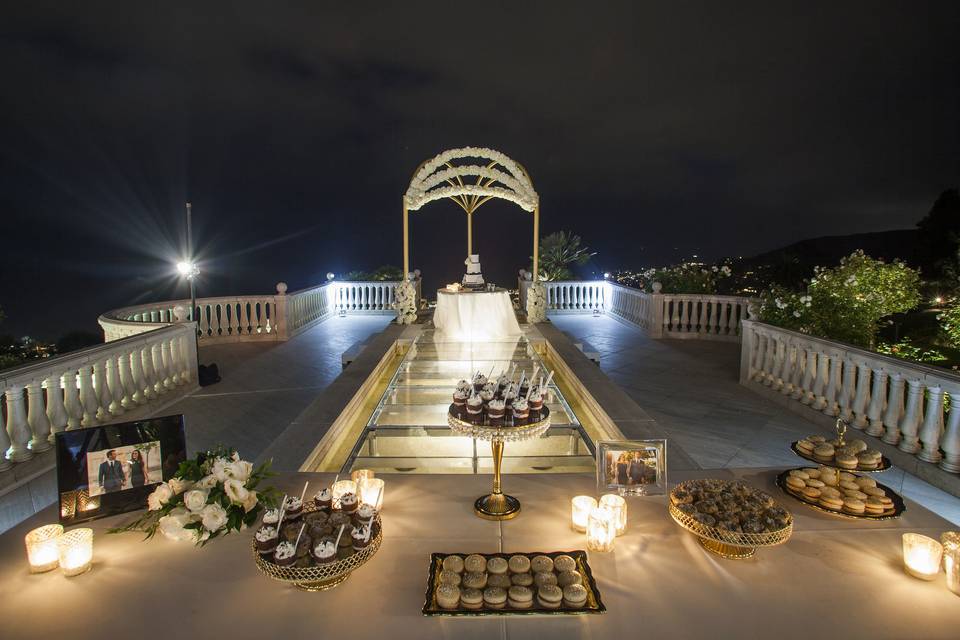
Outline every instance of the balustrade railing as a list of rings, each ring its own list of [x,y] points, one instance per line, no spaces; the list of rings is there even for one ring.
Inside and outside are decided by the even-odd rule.
[[[748,318],[748,306],[751,300],[745,297],[698,294],[659,294],[662,303],[663,333],[666,337],[729,340],[739,340],[741,321]],[[658,294],[651,294],[655,298]]]
[[[5,425],[0,431],[0,472],[7,471],[16,463],[24,462],[51,448],[55,433],[125,419],[135,419],[149,414],[197,387],[197,355],[193,323],[184,323],[162,328],[32,364],[0,372],[0,388]]]
[[[607,283],[603,281],[561,281],[557,282],[543,282],[546,289],[546,305],[548,312],[591,312],[604,309],[605,290]]]
[[[399,282],[379,281],[357,282],[336,282],[336,288],[335,305],[338,312],[384,314],[394,313],[394,301],[395,289]]]
[[[940,468],[951,473],[960,473],[960,375],[944,370],[905,361],[824,339],[813,337],[754,321],[744,321],[740,376],[741,384],[760,383],[809,408],[829,416],[842,418],[858,429],[926,462],[938,464]]]

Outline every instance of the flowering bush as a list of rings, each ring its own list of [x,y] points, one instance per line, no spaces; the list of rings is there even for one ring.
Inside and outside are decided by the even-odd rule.
[[[924,348],[914,344],[908,340],[902,340],[895,343],[879,342],[875,350],[879,353],[917,362],[937,362],[946,360],[946,356],[941,352],[933,348]]]
[[[937,317],[940,324],[940,329],[946,342],[951,346],[956,347],[960,347],[960,297],[951,301],[941,313]]]
[[[538,282],[530,286],[527,292],[526,307],[527,319],[528,323],[536,323],[543,322],[546,317],[546,287]]]
[[[409,279],[405,279],[401,283],[397,285],[395,292],[395,307],[397,311],[397,324],[411,324],[416,321],[417,317],[416,300],[416,289],[413,283]]]
[[[668,267],[647,269],[641,274],[648,283],[661,282],[663,293],[716,293],[719,281],[731,275],[731,268],[727,265],[707,267],[701,263],[690,262]]]
[[[762,294],[759,312],[761,320],[779,326],[868,348],[874,347],[881,318],[896,313],[908,311],[919,303],[919,273],[898,260],[888,263],[868,257],[860,250],[842,259],[839,266],[832,268],[817,267],[805,293],[792,291],[775,286]]]
[[[108,532],[145,531],[147,539],[153,537],[158,530],[171,540],[190,540],[201,546],[211,539],[254,524],[265,505],[272,507],[276,504],[277,491],[271,487],[258,489],[260,482],[271,475],[268,461],[255,469],[252,463],[240,459],[236,451],[218,448],[181,463],[176,473],[168,482],[160,483],[148,497],[148,512],[133,522]]]

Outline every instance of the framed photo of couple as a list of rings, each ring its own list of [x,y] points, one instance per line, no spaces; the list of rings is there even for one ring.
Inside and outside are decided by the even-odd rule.
[[[183,415],[175,415],[131,422],[105,425],[61,432],[56,435],[57,476],[60,505],[60,522],[66,525],[143,508],[155,485],[172,477],[186,456],[186,447]]]
[[[598,492],[603,493],[616,493],[623,496],[662,495],[666,493],[667,483],[666,439],[661,439],[649,440],[617,441],[598,441],[597,446],[597,472]]]

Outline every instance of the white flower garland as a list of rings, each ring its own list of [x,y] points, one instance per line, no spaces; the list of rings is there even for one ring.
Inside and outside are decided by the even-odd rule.
[[[416,210],[434,200],[462,195],[476,195],[497,197],[511,201],[527,211],[534,211],[538,202],[538,196],[528,177],[513,160],[500,152],[488,148],[466,147],[444,151],[425,163],[413,178],[404,197],[408,210]],[[448,180],[464,176],[475,176],[498,181],[507,187],[486,187],[479,185],[448,186],[438,189],[433,189]],[[501,171],[492,167],[469,165],[454,167],[444,166],[451,161],[460,158],[485,158],[501,166],[506,171]]]
[[[545,321],[546,317],[546,299],[547,295],[545,286],[539,283],[535,283],[530,286],[527,291],[526,305],[527,319],[527,323],[539,323]]]
[[[409,279],[406,279],[396,286],[395,293],[395,307],[397,311],[397,324],[411,324],[415,322],[417,318],[416,299],[416,290],[413,284]]]

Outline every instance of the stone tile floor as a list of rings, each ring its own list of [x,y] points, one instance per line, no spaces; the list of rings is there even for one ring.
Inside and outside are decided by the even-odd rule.
[[[607,316],[559,315],[550,318],[556,327],[578,341],[586,341],[599,353],[601,369],[652,416],[673,440],[704,468],[796,466],[801,461],[789,450],[789,442],[814,432],[829,435],[822,427],[780,407],[739,384],[739,343],[649,339],[637,328]],[[893,468],[882,475],[881,482],[955,523],[960,524],[960,500],[899,469]]]
[[[217,363],[223,381],[201,389],[170,407],[168,413],[184,413],[190,450],[200,450],[222,444],[235,446],[246,459],[256,459],[342,371],[341,355],[357,342],[363,342],[384,329],[392,320],[393,316],[350,316],[330,318],[285,343],[247,343],[216,345],[201,348],[199,356],[201,364]]]

